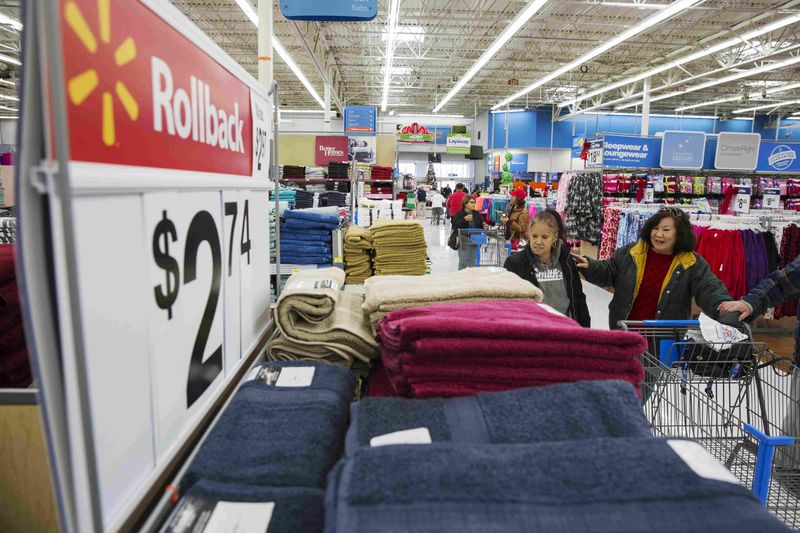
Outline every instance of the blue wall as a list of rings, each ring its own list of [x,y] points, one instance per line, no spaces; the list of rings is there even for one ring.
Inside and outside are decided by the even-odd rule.
[[[551,136],[550,108],[541,108],[522,112],[490,114],[487,144],[489,148],[504,148],[506,139],[506,118],[509,126],[509,149],[538,148],[549,148]],[[582,115],[552,124],[553,130],[553,148],[570,148],[573,135],[578,135],[590,137],[598,133],[618,133],[639,135],[641,130],[641,117],[632,115]],[[651,116],[649,130],[651,136],[666,130],[701,131],[710,134],[724,132],[750,132],[754,126],[751,120],[724,120],[707,118]],[[796,127],[781,129],[781,139],[800,139],[800,120],[784,121],[782,125],[797,124]],[[761,133],[763,139],[775,139],[775,129],[765,129],[766,117],[758,116],[756,120],[755,132]]]

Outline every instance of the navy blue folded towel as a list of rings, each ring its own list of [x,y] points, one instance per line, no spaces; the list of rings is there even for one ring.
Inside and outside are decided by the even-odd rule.
[[[287,221],[300,219],[309,221],[318,222],[325,224],[333,224],[337,225],[341,222],[338,214],[331,214],[314,210],[293,210],[285,212],[285,217]]]
[[[439,443],[361,448],[331,471],[326,498],[326,533],[380,532],[384,533],[419,532],[452,533],[604,532],[760,532],[789,532],[779,520],[766,511],[748,489],[738,483],[699,476],[670,446],[665,438],[614,438],[527,444],[485,445]],[[678,440],[714,460],[713,467],[727,471],[696,443]]]
[[[368,446],[373,437],[389,433],[421,427],[427,428],[434,442],[503,443],[528,443],[610,437],[648,437],[651,432],[633,387],[627,382],[610,380],[606,381],[589,381],[478,394],[470,397],[441,399],[366,398],[351,405],[351,422],[346,439],[346,454],[351,455],[358,447]]]
[[[322,229],[331,230],[339,228],[339,222],[334,223],[330,223],[302,218],[287,218],[285,224],[287,227],[295,229]]]
[[[305,387],[282,387],[268,384],[260,379],[251,380],[241,386],[193,460],[185,477],[186,483],[190,485],[200,480],[268,487],[300,487],[323,488],[327,474],[341,454],[348,420],[348,409],[355,391],[355,376],[349,369],[339,366],[303,361],[265,363],[261,365],[283,371],[295,367],[314,367],[312,385]]]
[[[239,502],[262,503],[273,502],[274,506],[266,533],[294,533],[298,532],[321,533],[324,526],[324,493],[321,489],[299,488],[268,488],[212,482],[203,480],[194,485],[184,496],[184,501],[196,508],[200,506],[207,508],[217,502]],[[171,521],[176,524],[180,521],[181,501],[178,505],[178,510]],[[197,512],[190,509],[188,513]]]
[[[331,232],[328,230],[302,229],[303,230],[289,228],[282,224],[280,230],[281,228],[280,237],[282,241],[285,238],[291,240],[311,240],[319,242],[325,242],[330,243],[331,237]]]
[[[282,253],[298,253],[303,254],[326,255],[330,255],[332,251],[330,246],[310,243],[307,242],[298,244],[281,240],[280,244]]]
[[[330,264],[332,261],[332,257],[330,253],[326,254],[321,254],[317,253],[311,254],[301,254],[296,252],[288,253],[281,252],[281,262],[284,264]]]

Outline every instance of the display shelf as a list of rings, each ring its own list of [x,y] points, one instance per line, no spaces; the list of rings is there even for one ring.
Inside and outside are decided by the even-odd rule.
[[[309,270],[314,270],[331,266],[330,264],[280,264],[280,273],[283,275],[290,275],[295,272]],[[270,263],[270,275],[277,275],[277,269],[275,263]]]
[[[299,183],[315,183],[338,182],[350,182],[350,179],[330,179],[326,178],[310,179],[286,179],[282,178],[278,181],[282,182]]]
[[[393,179],[387,179],[381,180],[372,179],[368,180],[363,180],[364,183],[390,183],[394,181]]]
[[[394,195],[390,194],[365,194],[364,197],[370,199],[392,199]]]

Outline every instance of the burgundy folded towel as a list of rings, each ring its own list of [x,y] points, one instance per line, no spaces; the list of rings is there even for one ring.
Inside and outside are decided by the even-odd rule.
[[[413,397],[454,396],[565,382],[618,379],[630,382],[638,390],[645,374],[639,358],[647,347],[646,341],[637,333],[586,329],[567,317],[556,315],[531,300],[503,300],[427,306],[423,308],[405,309],[388,313],[378,328],[382,360],[370,387],[370,395],[390,395],[395,392],[400,395]]]

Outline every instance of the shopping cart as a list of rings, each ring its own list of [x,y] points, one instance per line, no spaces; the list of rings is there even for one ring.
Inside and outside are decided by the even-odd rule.
[[[741,331],[747,335],[747,341],[734,344],[697,342],[694,338],[699,330],[699,321],[631,321],[619,323],[624,329],[640,333],[648,340],[648,350],[641,356],[646,375],[642,388],[645,414],[656,436],[687,437],[698,441],[718,459],[774,513],[793,529],[800,529],[800,371],[792,361],[779,357],[764,343],[754,342],[749,328],[745,325]]]
[[[459,247],[463,249],[475,250],[475,264],[470,266],[503,266],[504,262],[511,252],[511,244],[505,241],[504,235],[499,229],[493,228],[487,229],[459,229]]]

